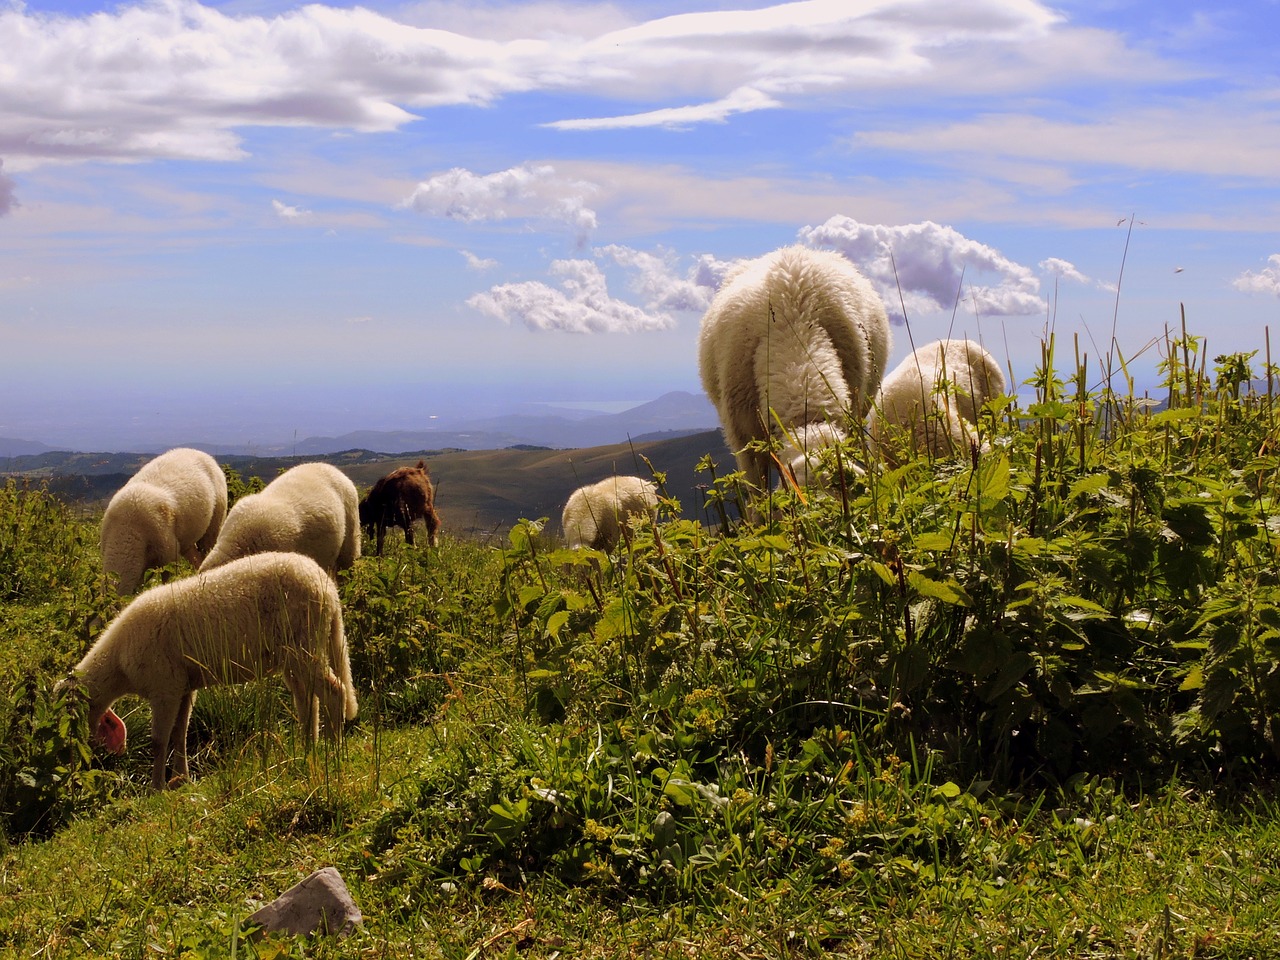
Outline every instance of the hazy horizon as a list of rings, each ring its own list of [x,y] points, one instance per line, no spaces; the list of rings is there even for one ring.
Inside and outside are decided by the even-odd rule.
[[[374,429],[418,429],[460,407],[505,412],[524,401],[581,402],[697,390],[698,321],[722,277],[739,261],[794,242],[843,252],[881,291],[896,320],[891,366],[916,345],[948,335],[979,338],[1019,382],[1033,375],[1047,331],[1055,331],[1060,370],[1073,371],[1076,355],[1122,354],[1141,389],[1155,384],[1165,330],[1207,338],[1207,355],[1264,349],[1264,327],[1280,319],[1280,79],[1271,38],[1278,0],[1197,3],[881,0],[579,2],[575,0],[378,0],[358,6],[267,0],[31,0],[0,6],[0,437],[239,442]]]

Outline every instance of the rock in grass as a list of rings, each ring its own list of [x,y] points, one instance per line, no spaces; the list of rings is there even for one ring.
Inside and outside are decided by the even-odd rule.
[[[267,932],[285,932],[297,935],[328,934],[345,937],[363,922],[362,915],[336,868],[328,867],[316,871],[269,904],[261,908],[248,918],[250,923],[259,924]]]

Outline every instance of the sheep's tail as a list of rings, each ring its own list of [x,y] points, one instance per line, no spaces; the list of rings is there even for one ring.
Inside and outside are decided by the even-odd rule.
[[[332,617],[329,639],[329,658],[331,667],[336,673],[341,686],[344,700],[344,718],[349,721],[357,717],[358,705],[351,670],[348,647],[346,642],[343,621],[339,606]]]

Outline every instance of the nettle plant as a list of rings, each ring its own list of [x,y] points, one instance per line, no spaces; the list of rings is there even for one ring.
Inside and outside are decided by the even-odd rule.
[[[905,753],[915,744],[968,778],[1060,781],[1079,773],[1159,774],[1177,762],[1215,774],[1234,765],[1280,761],[1274,728],[1280,704],[1280,599],[1276,592],[1276,435],[1271,394],[1251,391],[1252,356],[1219,356],[1211,378],[1197,340],[1166,341],[1162,403],[1091,384],[1087,359],[1063,382],[1055,372],[1053,340],[1048,341],[1025,410],[1009,397],[987,406],[980,446],[964,460],[912,459],[890,470],[851,441],[839,459],[867,463],[866,474],[845,473],[830,495],[785,488],[769,497],[758,525],[732,521],[716,532],[680,519],[633,529],[618,557],[540,550],[531,524],[513,530],[499,612],[512,622],[528,704],[536,717],[565,724],[608,721],[660,762],[707,764],[788,749],[820,728],[839,725],[856,731],[868,748]],[[742,477],[714,480],[711,501],[731,501]]]

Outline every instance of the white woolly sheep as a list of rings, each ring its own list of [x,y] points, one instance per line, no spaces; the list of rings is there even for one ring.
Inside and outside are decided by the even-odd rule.
[[[242,556],[269,551],[291,551],[309,556],[332,574],[350,567],[360,555],[359,497],[354,483],[337,468],[325,463],[306,463],[291,468],[273,480],[261,492],[243,497],[232,506],[218,540],[200,568],[205,572]]]
[[[728,445],[749,482],[768,489],[770,454],[745,448],[752,442],[793,432],[810,424],[827,424],[810,439],[827,444],[843,439],[846,420],[862,418],[881,380],[890,347],[889,322],[883,303],[872,286],[845,257],[833,252],[791,245],[748,263],[729,276],[703,317],[699,342],[699,363],[703,387],[718,411]],[[816,451],[798,446],[783,455],[792,460]]]
[[[212,456],[195,449],[176,447],[144,464],[110,500],[101,522],[100,543],[105,575],[120,593],[136,592],[147,570],[174,562],[181,556],[198,567],[216,541],[227,514],[227,487],[224,473]]]
[[[110,707],[119,697],[133,693],[150,701],[154,789],[165,788],[167,759],[172,751],[174,776],[185,778],[189,775],[186,747],[188,723],[198,688],[239,683],[279,671],[291,693],[308,745],[316,742],[322,721],[326,737],[340,742],[344,721],[356,717],[357,703],[352,681],[338,592],[330,577],[311,559],[296,553],[270,552],[246,557],[213,570],[146,590],[123,609],[74,669],[76,681],[88,693],[90,730],[111,752],[123,752],[127,735],[124,723]]]
[[[902,361],[885,379],[872,411],[869,424],[871,436],[889,462],[895,462],[893,437],[904,440],[911,449],[939,457],[967,454],[977,437],[973,427],[984,403],[1006,392],[1005,376],[992,356],[979,344],[969,340],[940,340],[921,347]]]
[[[562,512],[562,525],[568,546],[575,549],[585,547],[609,553],[616,547],[621,537],[621,525],[633,516],[648,516],[651,522],[656,522],[658,499],[656,487],[652,482],[636,476],[617,476],[607,478],[597,483],[580,487],[570,495]]]

